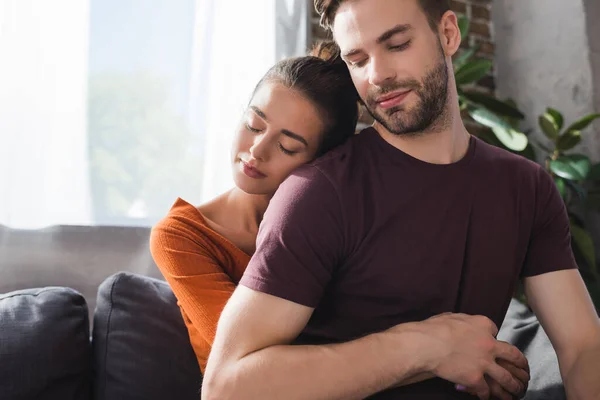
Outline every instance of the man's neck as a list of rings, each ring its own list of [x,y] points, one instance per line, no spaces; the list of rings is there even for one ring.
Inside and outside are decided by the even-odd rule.
[[[448,124],[442,128],[416,134],[396,135],[391,133],[380,124],[376,122],[373,126],[384,140],[401,151],[421,161],[433,164],[451,164],[457,162],[465,156],[469,147],[470,136],[460,118],[451,118]]]

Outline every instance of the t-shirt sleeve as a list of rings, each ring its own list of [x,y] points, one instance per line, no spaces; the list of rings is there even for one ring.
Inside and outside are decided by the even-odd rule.
[[[344,241],[344,218],[338,193],[329,179],[314,166],[303,166],[295,172],[282,183],[270,203],[260,227],[257,239],[257,249],[239,283],[249,288],[313,308],[317,306],[323,293],[343,255]]]
[[[537,172],[536,187],[535,214],[533,228],[530,239],[525,263],[521,272],[521,277],[529,277],[555,271],[578,268],[572,252],[571,244],[570,223],[565,205],[551,176],[540,167]]]

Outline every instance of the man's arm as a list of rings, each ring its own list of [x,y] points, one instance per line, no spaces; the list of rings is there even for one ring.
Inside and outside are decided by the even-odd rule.
[[[402,380],[412,378],[425,371],[423,367],[409,346],[413,341],[409,330],[392,335],[372,335],[346,344],[317,346],[294,346],[290,344],[304,328],[313,312],[311,308],[240,286],[236,291],[223,312],[218,328],[217,335],[209,360],[202,390],[202,398],[206,400],[245,399],[362,399],[387,388]],[[404,359],[404,363],[398,363],[398,359]]]
[[[276,297],[239,286],[223,312],[203,382],[202,400],[277,399],[362,399],[388,388],[438,376],[469,388],[483,399],[488,399],[489,391],[484,375],[490,376],[515,393],[519,393],[523,388],[520,382],[495,362],[497,357],[526,368],[527,361],[517,349],[494,339],[497,330],[493,323],[484,317],[451,314],[435,317],[422,322],[402,324],[386,331],[341,344],[310,346],[289,345],[305,327],[314,309]]]
[[[600,368],[600,321],[578,270],[570,270],[558,271],[530,277],[524,279],[525,290],[528,301],[552,343],[558,357],[561,374],[569,400],[582,399],[595,399],[600,398],[600,380],[597,375]]]

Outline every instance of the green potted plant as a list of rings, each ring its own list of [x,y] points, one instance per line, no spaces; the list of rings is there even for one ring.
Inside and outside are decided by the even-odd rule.
[[[594,300],[596,307],[600,309],[600,283],[597,268],[597,262],[593,240],[585,225],[585,219],[589,212],[595,210],[600,212],[600,163],[593,165],[589,157],[582,154],[569,152],[582,141],[582,132],[587,129],[595,119],[600,118],[600,114],[591,114],[580,118],[563,130],[564,118],[560,112],[552,108],[547,108],[546,112],[538,117],[539,126],[551,144],[550,147],[536,141],[536,146],[546,152],[544,163],[545,167],[552,175],[569,213],[573,250],[580,266],[582,275]]]
[[[464,116],[471,119],[478,124],[491,130],[482,134],[482,139],[493,144],[500,144],[504,147],[514,152],[531,152],[527,136],[518,129],[519,122],[524,119],[524,115],[512,101],[505,102],[475,89],[472,85],[480,80],[488,74],[492,68],[493,62],[488,59],[475,57],[478,47],[472,47],[464,50],[453,59],[454,70],[459,99],[459,104]],[[469,19],[462,15],[459,19],[459,25],[462,39],[467,40],[470,24]],[[493,137],[488,136],[489,131]]]

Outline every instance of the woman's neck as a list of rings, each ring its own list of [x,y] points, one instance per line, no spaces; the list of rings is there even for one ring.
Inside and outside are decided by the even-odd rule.
[[[233,212],[229,215],[237,219],[237,224],[240,228],[249,233],[257,234],[259,226],[272,196],[262,195],[257,195],[249,194],[236,187],[229,192],[226,201],[226,208]]]

